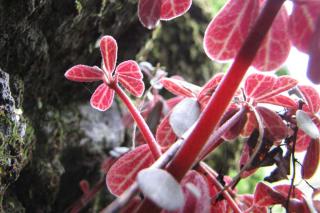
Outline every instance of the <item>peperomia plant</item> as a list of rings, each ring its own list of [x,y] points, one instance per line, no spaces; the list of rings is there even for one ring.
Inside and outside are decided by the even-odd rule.
[[[204,212],[267,212],[268,207],[278,204],[283,206],[289,212],[305,212],[320,211],[317,196],[320,190],[310,186],[314,192],[312,197],[303,193],[294,184],[297,163],[301,164],[301,174],[304,179],[309,179],[314,175],[319,164],[320,154],[319,134],[320,122],[318,115],[320,108],[320,97],[317,91],[311,86],[300,85],[297,80],[289,76],[278,76],[262,73],[245,74],[251,65],[261,71],[275,70],[286,60],[292,43],[300,50],[310,54],[310,71],[316,82],[318,76],[313,69],[320,69],[314,65],[319,58],[320,45],[313,46],[315,41],[319,41],[320,4],[319,0],[294,0],[293,13],[289,15],[283,6],[284,0],[229,0],[208,26],[204,38],[204,49],[210,59],[221,61],[233,59],[232,65],[225,74],[219,73],[214,76],[202,87],[187,82],[178,76],[160,78],[163,87],[178,97],[166,101],[157,91],[160,87],[151,89],[153,96],[146,104],[146,111],[141,114],[118,84],[119,83],[132,95],[139,97],[144,93],[143,77],[138,64],[131,60],[123,62],[116,67],[117,43],[111,36],[104,36],[100,41],[100,48],[102,56],[102,68],[77,65],[68,70],[65,75],[70,80],[84,82],[103,81],[91,97],[91,105],[98,110],[107,110],[111,105],[115,93],[119,96],[136,122],[145,143],[120,156],[106,172],[106,181],[108,189],[118,198],[102,211],[107,212],[161,212]],[[240,137],[244,138],[243,149],[239,163],[240,172],[234,177],[221,176],[202,161],[219,146],[227,141],[232,141]],[[169,20],[185,13],[191,5],[191,0],[175,0],[167,1],[139,0],[138,12],[140,20],[146,28],[153,28],[161,20]],[[235,188],[239,180],[252,175],[258,168],[275,164],[275,169],[264,181],[273,182],[285,179],[291,174],[291,183],[271,185],[261,182],[257,184],[253,195],[238,195]],[[154,136],[145,121],[156,112],[156,129]],[[306,150],[306,154],[303,162],[299,163],[294,154]],[[82,181],[82,190],[88,194],[88,185]],[[138,197],[139,192],[144,195]]]

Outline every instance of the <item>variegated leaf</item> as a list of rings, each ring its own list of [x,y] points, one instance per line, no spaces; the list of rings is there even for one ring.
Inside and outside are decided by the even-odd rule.
[[[160,146],[164,148],[166,148],[173,144],[176,141],[177,137],[172,128],[169,122],[169,120],[171,113],[168,113],[163,119],[159,125],[158,126],[156,133],[156,139]]]
[[[166,89],[172,93],[178,96],[191,97],[195,97],[198,92],[200,91],[200,87],[197,86],[184,81],[185,80],[181,80],[174,78],[163,78],[162,77],[161,82]]]
[[[270,134],[269,137],[272,137],[269,139],[276,140],[273,142],[277,145],[280,145],[278,144],[277,144],[280,140],[286,138],[288,134],[288,129],[287,127],[280,116],[276,114],[276,113],[265,107],[259,106],[257,106],[256,109],[262,118],[264,127],[268,130]]]
[[[161,20],[170,20],[177,17],[182,15],[187,11],[188,11],[192,3],[192,0],[162,0],[161,3],[161,14],[160,16]]]
[[[250,112],[248,113],[247,114],[247,121],[240,134],[241,134],[241,136],[245,137],[249,137],[253,131],[254,129],[258,127],[257,121],[255,116],[254,113]]]
[[[310,179],[315,173],[318,167],[320,158],[320,144],[319,139],[315,139],[317,140],[311,140],[311,143],[310,141],[304,160],[301,169],[301,174],[304,179]]]
[[[270,92],[272,88],[273,88],[277,81],[277,78],[274,76],[257,73],[255,73],[248,76],[245,82],[245,92],[246,96],[251,98],[255,98],[255,99],[265,95],[266,93]]]
[[[293,11],[291,15],[290,14],[289,25],[289,34],[294,46],[298,48],[299,50],[304,52],[307,53],[309,52],[310,44],[312,35],[315,29],[316,23],[316,19],[319,17],[320,13],[320,2],[318,1],[308,1],[310,2],[302,3],[294,3]]]
[[[150,150],[147,144],[145,144],[136,148],[136,149],[125,154],[117,161],[113,165],[110,169],[107,175],[106,180],[107,186],[110,192],[118,197],[120,195],[134,182],[139,171],[148,167],[155,161]]]
[[[254,205],[265,207],[276,204],[284,204],[286,200],[286,196],[284,196],[267,185],[261,182],[257,184],[254,195]]]
[[[261,100],[259,100],[259,103],[266,103],[274,105],[281,106],[287,108],[296,109],[298,104],[293,100],[289,97],[284,95],[275,95],[277,96],[267,97],[269,98],[264,98]]]
[[[277,185],[273,187],[274,190],[281,194],[283,195],[281,196],[287,197],[291,186],[289,185],[283,184],[279,184],[281,185]],[[292,198],[296,198],[300,200],[303,200],[304,196],[304,194],[299,188],[295,187],[294,190],[293,189],[290,197]]]
[[[93,94],[90,100],[91,105],[92,107],[101,111],[105,111],[111,107],[113,101],[114,95],[114,90],[110,89],[105,83],[101,83],[103,84],[100,84]]]
[[[256,98],[256,101],[260,101],[259,102],[267,98],[270,98],[283,92],[287,91],[292,88],[298,84],[298,81],[295,79],[289,76],[281,76],[276,78],[276,82],[274,83],[272,87],[270,87],[268,91],[260,96]]]
[[[316,113],[319,111],[320,107],[320,98],[319,94],[315,88],[311,86],[304,86],[301,85],[297,87],[299,88],[299,89],[303,95],[305,100],[306,100],[308,107],[307,105],[307,110],[311,112],[312,113]]]
[[[316,84],[320,84],[320,75],[319,73],[320,61],[320,20],[320,14],[317,20],[316,28],[312,36],[311,45],[310,44],[311,47],[309,53],[309,59],[307,71],[307,75],[310,80],[314,83]]]
[[[118,48],[116,40],[111,36],[105,36],[101,38],[100,43],[100,47],[101,53],[103,60],[104,66],[107,72],[111,73],[114,71],[116,62],[117,60],[117,54]]]
[[[263,71],[271,71],[276,69],[282,65],[288,57],[291,46],[289,39],[287,23],[288,21],[288,17],[285,7],[281,8],[272,25],[265,39],[259,49],[257,53],[253,62],[253,66],[257,69]]]
[[[159,22],[161,13],[161,1],[159,0],[139,0],[138,7],[138,15],[139,19],[143,26],[149,29],[151,29],[155,27]]]
[[[76,65],[68,70],[65,74],[65,76],[68,80],[80,82],[91,82],[101,80],[103,79],[103,74],[102,70],[97,67],[92,67],[84,65]]]
[[[213,60],[228,60],[234,58],[242,45],[246,37],[258,14],[259,10],[259,0],[229,0],[224,7],[210,23],[206,30],[204,38],[204,48],[207,55]]]
[[[143,94],[145,88],[144,84],[142,80],[143,76],[141,71],[138,65],[135,61],[131,60],[130,60],[120,63],[117,67],[115,73],[117,77],[120,82],[125,88],[127,90],[133,95],[139,97]]]

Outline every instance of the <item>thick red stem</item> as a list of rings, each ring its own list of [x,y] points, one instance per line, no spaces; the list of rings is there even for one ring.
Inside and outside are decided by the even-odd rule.
[[[140,113],[133,104],[129,98],[119,86],[120,85],[114,84],[112,87],[123,102],[127,107],[132,116],[141,132],[149,147],[155,159],[159,158],[161,155],[161,151],[160,147],[157,143],[151,131],[143,118]]]

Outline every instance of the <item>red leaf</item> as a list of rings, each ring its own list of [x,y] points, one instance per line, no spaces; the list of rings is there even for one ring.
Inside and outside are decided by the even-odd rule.
[[[292,212],[296,213],[294,212],[301,213],[309,213],[311,212],[305,200],[301,201],[296,199],[290,199],[289,204],[288,212]]]
[[[174,78],[163,78],[162,77],[161,82],[166,89],[172,93],[178,96],[180,95],[186,97],[195,97],[197,93],[198,93],[200,89],[198,86],[188,83],[183,80],[179,80]]]
[[[193,170],[190,170],[182,180],[181,183],[185,199],[185,204],[182,208],[177,211],[173,212],[176,213],[183,213],[187,212],[198,213],[209,213],[210,211],[210,203],[209,188],[208,184],[203,176],[197,172]],[[163,213],[170,213],[167,211],[163,211]]]
[[[122,76],[126,76],[138,79],[142,79],[143,77],[143,75],[137,62],[136,62],[132,60],[128,60],[119,64],[116,69],[116,76],[117,74],[120,79]]]
[[[266,207],[262,207],[256,206],[253,205],[253,195],[249,194],[245,194],[243,195],[239,195],[238,197],[241,203],[240,202],[240,207],[243,211],[247,213],[247,212],[258,213],[266,213],[268,212]]]
[[[253,66],[257,69],[263,71],[270,71],[276,69],[284,63],[288,56],[291,46],[289,39],[288,31],[287,27],[288,17],[287,13],[284,7],[282,7],[275,19],[270,30],[269,31],[263,43],[259,49],[257,53],[253,62]]]
[[[276,140],[273,142],[277,142],[287,137],[288,132],[288,128],[287,127],[280,116],[275,113],[267,108],[261,106],[257,106],[256,108],[262,118],[264,127],[269,130],[269,134],[271,135],[268,135],[271,140]]]
[[[301,130],[298,130],[297,138],[296,142],[295,149],[296,152],[300,152],[305,151],[308,147],[311,140],[311,138]]]
[[[120,195],[134,182],[138,172],[143,169],[148,167],[155,161],[147,144],[137,147],[136,149],[125,154],[117,161],[113,165],[110,169],[107,175],[106,180],[107,186],[110,192],[118,197]]]
[[[241,133],[242,136],[245,137],[249,137],[255,128],[257,128],[257,121],[255,116],[254,113],[250,112],[248,113],[247,114],[247,121]]]
[[[317,169],[319,163],[320,155],[320,147],[319,140],[311,140],[311,143],[310,141],[304,160],[302,166],[301,174],[304,179],[308,179],[312,177]]]
[[[169,120],[171,113],[168,113],[163,119],[159,125],[156,132],[156,139],[160,146],[164,148],[168,148],[171,145],[176,141],[177,137],[174,132],[169,122]]]
[[[228,2],[215,18],[212,20],[206,30],[204,38],[204,48],[207,55],[213,60],[228,60],[234,58],[237,53],[242,45],[248,33],[258,14],[259,10],[259,0],[229,0]]]
[[[288,90],[297,85],[298,81],[288,76],[282,76],[278,78],[273,76],[257,73],[248,76],[245,83],[245,92],[248,97],[254,98],[256,102],[265,103],[269,103],[273,104],[287,107],[296,108],[296,103],[288,97],[281,95],[277,95],[283,92]]]
[[[272,97],[279,94],[292,88],[298,84],[298,81],[295,79],[289,76],[281,76],[276,78],[276,82],[274,83],[272,87],[270,87],[268,91],[260,96],[255,99],[260,102],[261,100]]]
[[[212,79],[211,79],[204,85],[199,93],[197,99],[201,105],[202,110],[207,104],[214,91],[215,91],[218,85],[222,79],[224,75],[224,73],[217,73],[219,74],[215,74]]]
[[[251,156],[250,155],[250,149],[248,144],[246,142],[243,147],[242,153],[241,154],[239,164],[240,162],[240,168],[244,167],[249,161]],[[252,170],[248,170],[244,171],[241,175],[241,178],[245,178],[255,173],[257,169],[250,169]]]
[[[155,27],[158,23],[160,19],[161,9],[161,1],[159,0],[139,0],[138,7],[138,15],[139,19],[143,26],[149,29],[151,29]]]
[[[317,18],[320,14],[320,2],[314,1],[309,1],[309,2],[298,4],[300,3],[295,3],[293,9],[293,11],[289,19],[289,34],[294,46],[295,46],[301,51],[308,53],[309,51],[311,38],[314,31],[315,31],[316,21]]]
[[[276,95],[278,96],[274,96],[267,98],[265,98],[261,100],[259,100],[259,103],[266,103],[281,106],[286,108],[297,109],[297,103],[289,97],[284,95]]]
[[[114,95],[114,90],[110,89],[105,83],[101,83],[103,84],[100,84],[91,97],[90,102],[92,107],[101,111],[105,111],[111,107],[113,101]]]
[[[68,80],[80,82],[91,82],[101,80],[103,79],[103,74],[102,70],[97,67],[92,67],[84,65],[76,65],[68,70],[65,74],[65,76]]]
[[[277,185],[273,187],[273,189],[281,194],[282,194],[283,197],[287,197],[288,196],[289,188],[290,190],[290,185],[286,185],[282,184],[281,185]],[[300,200],[301,200],[305,199],[303,198],[304,196],[303,192],[299,190],[299,189],[295,187],[292,191],[290,198],[296,198]]]
[[[161,14],[160,16],[161,20],[170,20],[174,18],[182,15],[187,11],[188,11],[192,3],[192,0],[162,0],[161,4]]]
[[[240,201],[239,206],[241,209],[242,210],[244,211],[250,208],[253,204],[253,195],[249,194],[245,194],[237,196],[238,200]]]
[[[246,113],[243,113],[236,123],[223,135],[223,139],[229,141],[235,140],[237,138],[244,127],[247,121],[247,117]],[[224,123],[233,116],[239,111],[239,108],[229,108],[225,114],[224,115],[220,123],[221,123],[221,126]]]
[[[141,71],[138,65],[135,61],[131,60],[130,60],[120,63],[117,67],[115,73],[121,84],[133,95],[139,97],[143,94],[145,88],[142,80],[143,76]]]
[[[308,107],[308,109],[306,109],[312,113],[316,113],[319,111],[320,107],[320,97],[318,93],[314,87],[310,86],[300,86],[302,85],[298,86],[298,87],[303,95],[305,100],[306,100]]]
[[[261,96],[265,96],[266,93],[269,93],[274,86],[277,82],[277,78],[274,76],[267,75],[258,73],[255,73],[248,76],[245,82],[245,92],[247,96],[247,97],[254,98],[260,98]]]
[[[103,58],[104,66],[107,72],[112,73],[115,68],[115,66],[117,59],[117,54],[118,48],[116,40],[111,36],[105,36],[101,38],[100,43],[100,47],[102,58]]]
[[[261,182],[257,184],[254,195],[254,205],[261,206],[265,206],[265,207],[276,204],[284,204],[286,201],[286,196],[284,196],[267,185]]]
[[[307,75],[312,82],[316,84],[319,84],[320,82],[320,76],[319,72],[320,62],[320,22],[320,15],[319,17],[316,26],[315,32],[313,33],[312,38],[310,51],[309,55],[309,59],[307,71]]]

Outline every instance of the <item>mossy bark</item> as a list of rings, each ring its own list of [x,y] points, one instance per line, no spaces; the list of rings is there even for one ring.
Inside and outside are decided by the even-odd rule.
[[[81,195],[78,184],[81,179],[86,179],[93,184],[104,177],[100,170],[100,164],[106,156],[109,148],[125,141],[123,126],[110,123],[111,119],[120,121],[121,109],[115,104],[112,111],[97,115],[88,109],[88,100],[97,84],[78,84],[64,80],[64,72],[75,64],[100,65],[102,60],[96,43],[102,35],[110,34],[117,39],[119,45],[118,62],[127,59],[146,60],[165,67],[169,73],[179,73],[189,80],[201,84],[217,69],[204,55],[202,47],[202,39],[205,27],[210,21],[210,15],[203,10],[201,0],[196,1],[188,14],[173,21],[163,23],[157,29],[150,31],[142,27],[137,18],[137,0],[65,0],[61,1],[51,0],[18,0],[14,1],[0,0],[0,67],[10,78],[11,99],[16,103],[12,111],[21,117],[20,124],[14,123],[0,107],[0,127],[10,127],[7,139],[0,133],[1,151],[0,149],[1,175],[0,196],[5,195],[3,205],[7,212],[62,212]],[[90,136],[90,131],[97,131],[102,128],[106,132],[96,134],[107,136],[98,138]],[[103,207],[99,201],[85,211],[94,212]],[[26,133],[23,137],[17,132],[22,122],[25,126]],[[13,169],[6,166],[9,158],[15,167]],[[99,126],[93,126],[98,122]],[[116,131],[116,134],[109,134]]]

